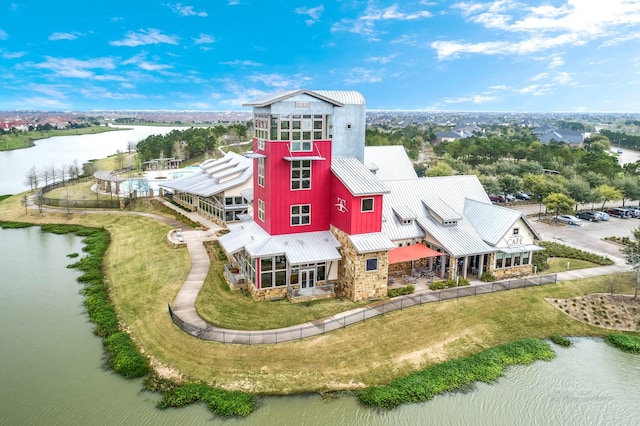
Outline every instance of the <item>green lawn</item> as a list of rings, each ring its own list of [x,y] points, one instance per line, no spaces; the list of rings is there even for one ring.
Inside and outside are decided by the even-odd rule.
[[[549,269],[542,272],[546,274],[561,272],[569,270],[575,270],[596,267],[600,266],[600,265],[590,262],[582,260],[565,258],[550,258],[546,261],[549,265]],[[567,262],[569,267],[567,269]]]

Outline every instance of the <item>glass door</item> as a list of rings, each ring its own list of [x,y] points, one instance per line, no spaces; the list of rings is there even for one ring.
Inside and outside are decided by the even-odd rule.
[[[313,288],[315,285],[315,268],[311,268],[307,269],[300,269],[300,281],[301,289],[309,288]]]

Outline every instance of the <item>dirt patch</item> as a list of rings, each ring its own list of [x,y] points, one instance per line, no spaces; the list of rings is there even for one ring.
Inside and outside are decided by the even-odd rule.
[[[575,298],[565,299],[545,298],[546,301],[578,321],[604,328],[616,330],[636,331],[640,330],[640,297],[637,302],[632,295],[625,295],[597,293]]]

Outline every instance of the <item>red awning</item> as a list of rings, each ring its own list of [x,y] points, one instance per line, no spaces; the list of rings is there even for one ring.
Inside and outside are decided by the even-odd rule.
[[[440,256],[444,254],[428,248],[421,243],[418,243],[413,245],[403,247],[395,248],[389,251],[389,264],[397,263],[415,260],[423,258],[434,257]]]

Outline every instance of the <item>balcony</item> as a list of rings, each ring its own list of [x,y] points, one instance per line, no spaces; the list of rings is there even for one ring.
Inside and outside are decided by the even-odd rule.
[[[241,289],[246,289],[246,279],[245,275],[240,272],[238,268],[231,264],[224,264],[224,272],[230,284],[232,289],[236,290]]]

